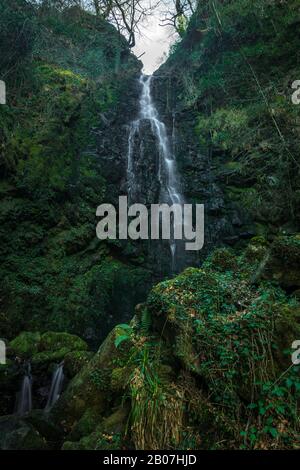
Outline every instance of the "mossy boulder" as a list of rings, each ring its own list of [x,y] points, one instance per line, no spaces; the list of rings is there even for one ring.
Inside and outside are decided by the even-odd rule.
[[[119,330],[116,326],[102,344],[97,352],[92,358],[71,381],[66,390],[51,412],[53,418],[56,423],[61,423],[66,433],[70,432],[73,427],[83,416],[89,409],[93,409],[99,416],[106,410],[112,398],[110,391],[111,374],[115,366],[113,361],[120,355],[115,345],[115,340]]]
[[[77,336],[62,332],[50,332],[50,331],[41,335],[39,346],[39,351],[56,351],[64,348],[70,351],[84,351],[88,349],[88,346],[86,342]]]
[[[127,405],[120,405],[109,417],[102,419],[100,424],[96,425],[95,416],[86,413],[80,421],[81,425],[85,422],[88,422],[90,427],[84,426],[85,435],[77,442],[66,441],[63,446],[63,450],[118,450],[121,446],[121,441],[123,438],[126,425],[128,420],[129,408]],[[89,429],[93,430],[88,433],[86,431]]]
[[[77,374],[78,374],[83,367],[86,366],[93,356],[93,352],[89,351],[85,351],[79,350],[81,351],[72,351],[67,353],[64,357],[64,369],[68,377],[72,378]]]
[[[67,367],[70,377],[74,376],[80,369],[81,365],[87,362],[91,355],[87,350],[88,346],[86,342],[77,336],[62,332],[54,332],[50,331],[42,334],[41,333],[23,332],[10,342],[9,347],[10,345],[11,355],[19,356],[23,360],[30,360],[31,364],[35,368],[34,372],[39,373],[48,369],[52,364],[61,362],[69,355],[67,359]]]
[[[25,423],[31,425],[43,438],[47,440],[48,445],[51,445],[51,447],[58,447],[59,443],[62,436],[62,433],[60,428],[54,425],[50,418],[48,414],[43,411],[45,410],[36,409],[38,410],[33,410],[28,414],[24,417],[22,419]]]
[[[46,450],[48,447],[46,440],[31,424],[21,420],[21,419],[14,416],[5,416],[0,418],[0,446],[1,450]]]
[[[69,351],[69,349],[67,348],[63,348],[53,351],[45,351],[39,352],[33,355],[31,359],[31,364],[34,366],[41,366],[48,367],[48,364],[61,362]]]
[[[244,263],[244,267],[254,267],[256,271],[256,269],[259,265],[265,258],[268,252],[269,247],[269,243],[267,241],[264,237],[256,236],[258,237],[253,237],[243,252],[242,259]]]
[[[55,332],[49,331],[42,334],[37,332],[23,332],[10,342],[9,346],[10,346],[12,353],[26,359],[31,358],[32,362],[38,363],[62,360],[67,353],[73,351],[86,351],[88,347],[87,343],[77,336],[62,332]]]
[[[221,248],[216,250],[210,255],[206,261],[205,265],[209,264],[210,265],[215,269],[222,271],[232,270],[237,269],[237,259],[233,251],[227,248]]]
[[[274,325],[276,340],[276,347],[274,351],[274,355],[276,359],[276,363],[280,364],[280,368],[287,368],[291,366],[291,357],[287,352],[291,349],[292,343],[296,340],[300,339],[300,304],[297,302],[291,304],[287,303],[277,306],[279,313],[278,317]]]
[[[17,355],[23,357],[29,358],[34,354],[38,352],[40,342],[41,338],[41,334],[37,332],[21,332],[15,339],[11,341],[9,345],[13,352]]]

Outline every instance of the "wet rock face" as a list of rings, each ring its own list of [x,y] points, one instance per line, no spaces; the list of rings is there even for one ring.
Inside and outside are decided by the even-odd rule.
[[[106,202],[110,202],[117,204],[119,195],[127,195],[127,158],[129,129],[131,121],[137,117],[138,113],[138,104],[140,89],[138,80],[139,76],[138,70],[136,75],[126,83],[126,89],[119,99],[118,106],[109,112],[101,114],[101,125],[95,131],[97,138],[97,146],[95,150],[99,159],[99,163],[101,167],[101,171],[107,182]]]
[[[135,132],[132,141],[132,164],[134,165],[135,171],[134,185],[131,191],[130,198],[132,202],[136,202],[144,204],[148,206],[151,204],[158,203],[159,199],[159,194],[160,188],[157,176],[158,172],[159,161],[157,149],[157,142],[152,130],[150,122],[146,120],[140,122],[138,128]]]
[[[100,129],[96,130],[98,143],[96,151],[100,161],[102,173],[107,181],[106,202],[111,203],[118,209],[119,196],[128,195],[128,204],[138,203],[145,204],[150,211],[150,205],[160,203],[161,185],[159,179],[159,152],[158,139],[149,119],[141,119],[135,124],[140,115],[140,101],[142,89],[138,73],[128,84],[126,91],[118,104],[118,109],[109,115],[105,113],[102,117],[102,125]],[[135,242],[131,240],[119,244],[121,256],[134,257],[141,260],[142,264],[152,272],[155,280],[170,274],[171,264],[171,257],[169,241],[149,240],[143,241],[139,240]],[[129,158],[134,170],[134,174],[131,181],[128,169]],[[170,142],[172,142],[172,136],[168,135]],[[129,156],[129,146],[131,151]]]
[[[174,152],[181,178],[183,194],[187,202],[192,203],[205,204],[205,244],[200,253],[186,253],[186,265],[196,264],[202,259],[216,246],[223,244],[231,246],[239,241],[252,237],[254,232],[247,213],[240,210],[239,206],[227,200],[225,194],[226,180],[220,169],[219,156],[211,154],[210,150],[201,146],[199,137],[195,133],[196,114],[193,110],[185,107],[180,98],[180,88],[175,75],[169,76],[167,68],[163,66],[154,76],[153,85],[153,98],[167,127],[172,138]]]
[[[184,108],[178,97],[181,93],[175,76],[170,79],[165,71],[155,74],[151,84],[151,93],[160,118],[165,124],[171,149],[176,159],[180,180],[180,189],[187,203],[205,204],[205,243],[203,249],[199,251],[180,250],[177,272],[191,265],[199,265],[200,261],[216,246],[223,244],[230,246],[253,236],[254,231],[247,213],[241,210],[238,204],[227,198],[225,192],[227,180],[219,160],[220,156],[214,155],[200,144],[200,140],[195,131],[196,114],[193,110]],[[108,183],[105,200],[118,207],[118,196],[128,195],[130,203],[136,202],[144,204],[150,209],[150,204],[159,202],[161,188],[158,178],[159,155],[157,139],[149,120],[140,120],[134,132],[132,123],[140,116],[140,98],[142,89],[138,71],[135,77],[128,82],[117,108],[109,113],[102,113],[102,126],[97,131],[97,152],[102,172]],[[130,241],[131,250],[136,258],[143,259],[143,265],[150,269],[156,278],[171,274],[170,245],[159,241]],[[134,168],[134,184],[128,185],[128,157],[129,143],[131,147],[131,161]]]

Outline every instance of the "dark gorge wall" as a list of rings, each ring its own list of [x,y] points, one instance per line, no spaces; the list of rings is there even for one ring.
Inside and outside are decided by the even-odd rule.
[[[199,254],[186,253],[186,266],[199,264],[212,249],[222,244],[232,246],[239,242],[254,236],[255,230],[252,219],[244,208],[226,198],[225,192],[226,188],[226,181],[220,169],[218,152],[208,143],[202,143],[196,128],[198,114],[196,109],[186,106],[183,100],[183,91],[181,87],[181,77],[176,67],[172,68],[168,63],[155,72],[153,84],[154,99],[158,106],[163,119],[167,125],[173,142],[174,154],[178,164],[178,168],[181,176],[182,189],[187,203],[204,204],[205,208],[205,245]]]
[[[206,209],[206,250],[220,243],[240,246],[255,234],[271,239],[278,233],[293,233],[299,229],[298,195],[299,191],[299,143],[297,137],[298,131],[299,109],[291,100],[293,82],[299,75],[299,53],[297,43],[299,39],[298,2],[262,2],[258,0],[253,3],[234,1],[218,2],[213,6],[211,2],[205,1],[200,3],[181,42],[175,45],[166,63],[155,73],[154,88],[155,99],[171,133],[172,123],[175,117],[175,151],[183,181],[184,192],[188,200],[205,203]]]
[[[1,130],[0,232],[1,240],[1,336],[9,340],[22,330],[54,330],[78,333],[97,346],[115,323],[131,317],[133,306],[143,298],[150,276],[136,252],[114,243],[101,242],[96,237],[96,207],[103,202],[116,202],[116,197],[126,191],[126,142],[128,131],[128,123],[136,112],[138,93],[135,83],[142,65],[130,51],[125,40],[111,25],[77,8],[66,9],[63,13],[53,9],[31,9],[26,2],[16,0],[3,8],[1,35],[12,42],[6,48],[13,48],[15,35],[28,46],[22,58],[15,54],[15,64],[2,65],[1,73],[7,84],[7,105],[0,108]]]

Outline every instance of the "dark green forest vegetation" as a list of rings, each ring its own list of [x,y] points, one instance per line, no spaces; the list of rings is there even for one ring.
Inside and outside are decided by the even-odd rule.
[[[0,1],[0,77],[7,85],[7,105],[0,105],[0,235],[1,239],[0,296],[0,336],[7,345],[7,363],[0,366],[0,449],[66,449],[70,450],[163,449],[300,449],[300,365],[292,364],[293,342],[300,339],[300,177],[299,105],[292,104],[293,82],[300,79],[300,0],[198,0],[189,20],[178,10],[175,25],[180,35],[166,61],[153,75],[153,98],[173,140],[185,199],[206,206],[206,241],[199,258],[186,261],[178,273],[160,271],[144,245],[116,240],[99,241],[96,237],[96,207],[103,202],[115,203],[119,194],[126,194],[126,164],[129,124],[137,116],[139,95],[138,80],[143,66],[131,51],[133,31],[111,24],[109,13],[82,9],[76,1],[62,7],[56,2],[31,2],[23,0]],[[32,380],[32,409],[24,414],[14,408],[15,398],[25,376]],[[51,381],[63,363],[64,377],[60,398],[47,409]],[[145,125],[146,144],[139,146],[146,165],[145,181],[151,181],[153,143]]]
[[[38,14],[24,2],[4,2],[1,6],[1,33],[7,44],[2,46],[7,52],[7,58],[3,57],[4,75],[9,84],[8,101],[13,105],[1,108],[1,281],[1,295],[4,307],[1,313],[3,337],[11,337],[23,329],[44,329],[65,330],[88,336],[97,328],[103,338],[108,331],[109,315],[117,315],[118,306],[113,304],[114,291],[121,295],[124,289],[136,290],[131,297],[123,299],[120,314],[123,318],[126,308],[130,319],[133,306],[139,299],[139,289],[143,291],[149,275],[143,268],[122,261],[112,254],[109,246],[97,244],[95,236],[95,209],[106,197],[107,183],[101,169],[101,163],[95,154],[96,137],[92,130],[101,124],[100,114],[107,112],[114,113],[129,80],[139,69],[139,64],[130,53],[125,40],[109,24],[75,8],[62,12],[46,9]]]

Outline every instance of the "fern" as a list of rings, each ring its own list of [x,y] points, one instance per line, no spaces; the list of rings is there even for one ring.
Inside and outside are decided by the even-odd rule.
[[[115,347],[118,348],[120,344],[126,341],[130,340],[132,333],[132,328],[127,324],[122,324],[118,325],[118,333],[115,339]]]
[[[141,319],[141,328],[142,332],[144,335],[148,335],[152,324],[152,318],[151,314],[147,308],[144,308],[142,312]]]

